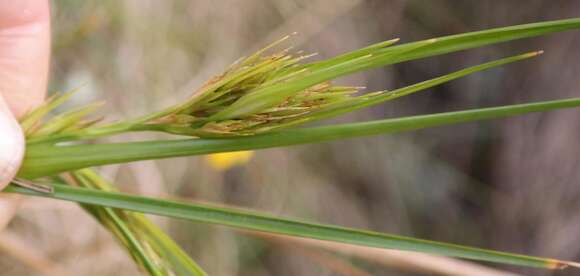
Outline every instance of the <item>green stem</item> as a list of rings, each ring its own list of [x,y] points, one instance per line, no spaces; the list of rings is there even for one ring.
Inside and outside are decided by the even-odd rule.
[[[288,130],[253,136],[218,139],[197,139],[167,140],[121,143],[61,146],[44,144],[29,145],[19,176],[26,178],[35,178],[87,167],[143,160],[176,157],[235,151],[260,149],[320,142],[364,136],[401,132],[451,124],[506,117],[527,113],[574,107],[580,106],[580,97],[561,100],[478,109],[472,110],[415,116],[358,123],[344,124],[330,126]]]

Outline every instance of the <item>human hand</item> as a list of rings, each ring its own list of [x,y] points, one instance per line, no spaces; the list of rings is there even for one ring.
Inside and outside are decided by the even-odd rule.
[[[0,1],[0,8],[0,190],[9,184],[19,168],[24,151],[24,137],[16,120],[20,116],[42,102],[45,95],[50,49],[50,17],[48,0],[19,0],[17,1]],[[18,199],[12,195],[1,195],[0,200],[0,230],[4,228],[15,212]]]

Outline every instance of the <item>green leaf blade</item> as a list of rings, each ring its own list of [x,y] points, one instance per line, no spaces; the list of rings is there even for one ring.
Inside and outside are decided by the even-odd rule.
[[[552,33],[560,32],[569,30],[580,29],[580,18],[571,18],[569,19],[550,21],[497,28],[486,30],[455,35],[446,36],[437,38],[437,41],[427,48],[423,48],[401,55],[397,58],[396,63],[439,55],[454,52],[495,44],[515,40],[534,37]],[[392,47],[401,47],[406,44]]]
[[[333,117],[343,114],[379,104],[387,101],[392,100],[442,84],[462,77],[511,63],[538,56],[543,51],[536,51],[489,62],[467,68],[448,74],[432,79],[394,90],[378,93],[368,97],[363,96],[350,102],[339,104],[321,110],[313,113],[302,120],[283,126],[285,128],[293,125],[297,125]]]
[[[217,139],[193,139],[171,140],[85,145],[60,145],[39,144],[29,145],[20,171],[18,175],[24,178],[35,178],[87,167],[144,160],[198,155],[223,152],[261,149],[321,142],[365,136],[403,132],[427,128],[483,120],[501,118],[535,112],[576,107],[580,106],[580,98],[569,99],[477,109],[415,116],[358,123],[344,124],[329,126],[287,130],[254,136]]]
[[[207,223],[217,224],[244,229],[338,242],[379,248],[403,250],[492,262],[542,268],[557,268],[568,265],[568,262],[551,259],[502,252],[438,242],[381,233],[327,225],[310,223],[294,220],[279,218],[254,212],[195,204],[137,196],[120,193],[108,192],[56,184],[54,194],[40,193],[12,185],[8,187],[5,191],[52,198],[107,207],[116,208]]]
[[[537,36],[551,33],[580,28],[580,17],[571,19],[552,21],[497,28],[457,35],[447,36],[404,44],[383,49],[372,47],[366,50],[358,50],[341,55],[335,59],[331,59],[326,62],[314,63],[311,68],[316,69],[310,76],[288,83],[266,87],[261,91],[257,91],[242,98],[232,105],[214,116],[212,120],[223,120],[252,114],[258,110],[275,105],[282,99],[300,90],[321,82],[357,72],[392,64],[454,52],[519,39]],[[360,55],[360,53],[370,53],[367,55]],[[384,45],[390,45],[388,40]]]

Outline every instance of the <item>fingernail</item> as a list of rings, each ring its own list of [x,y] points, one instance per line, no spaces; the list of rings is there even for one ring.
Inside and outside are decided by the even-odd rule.
[[[20,127],[16,120],[12,115],[10,111],[0,98],[0,189],[6,186],[15,175],[20,165],[24,152],[24,137]]]

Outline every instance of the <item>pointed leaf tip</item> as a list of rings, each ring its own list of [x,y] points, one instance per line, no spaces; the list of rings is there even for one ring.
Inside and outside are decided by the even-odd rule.
[[[559,270],[565,269],[570,267],[575,268],[580,268],[580,263],[576,262],[567,261],[563,261],[554,259],[550,259],[547,263],[546,267],[549,269],[561,269]]]

